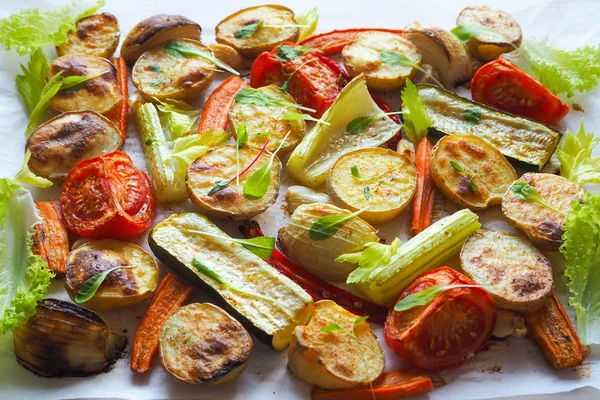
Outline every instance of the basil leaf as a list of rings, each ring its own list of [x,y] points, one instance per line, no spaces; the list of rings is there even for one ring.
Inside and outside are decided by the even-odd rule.
[[[456,27],[450,31],[453,34],[463,43],[469,42],[470,40],[475,39],[484,35],[493,35],[497,38],[499,38],[502,40],[506,40],[504,35],[491,28],[484,25],[478,24],[467,24]]]
[[[328,332],[339,331],[343,331],[344,329],[339,326],[340,325],[333,323],[335,324],[330,324],[321,328],[321,332]]]
[[[206,61],[211,62],[217,66],[235,75],[239,75],[241,74],[228,65],[213,56],[208,52],[204,52],[187,45],[181,43],[176,41],[170,41],[165,46],[165,52],[169,55],[173,57],[195,57],[203,59]]]
[[[368,316],[361,316],[354,321],[353,326],[356,326],[365,321],[370,317]]]
[[[305,107],[299,105],[288,101],[271,96],[256,89],[244,87],[235,95],[235,101],[241,104],[252,104],[266,106],[292,107],[311,112],[315,112],[316,110]]]
[[[367,129],[373,120],[377,118],[377,116],[371,115],[361,117],[357,118],[349,122],[346,127],[346,131],[351,135],[355,135],[361,133]]]
[[[355,164],[351,166],[351,172],[354,177],[358,179],[362,179],[362,177],[359,171],[357,166]]]
[[[313,50],[314,49],[302,46],[297,46],[281,45],[278,49],[276,53],[276,58],[282,62],[286,62],[294,60]]]
[[[87,279],[83,282],[74,298],[75,303],[79,304],[84,303],[93,298],[99,288],[109,274],[118,269],[126,268],[133,268],[130,266],[116,266],[102,272],[94,274]]]
[[[357,216],[367,208],[365,208],[350,214],[332,215],[323,217],[315,221],[311,226],[309,230],[309,236],[312,240],[319,241],[324,240],[332,236],[348,221]]]
[[[364,196],[366,200],[369,200],[371,195],[369,186],[365,186],[364,191]]]
[[[456,162],[454,161],[450,161],[450,165],[457,171],[461,173],[463,173],[465,172],[463,168]]]
[[[404,298],[394,305],[394,311],[400,312],[401,311],[405,311],[417,306],[422,306],[427,304],[441,293],[449,289],[473,287],[481,287],[480,285],[458,284],[453,284],[449,285],[434,285]]]
[[[241,239],[212,234],[207,232],[189,229],[188,232],[198,233],[198,234],[236,243],[241,245],[258,256],[265,259],[271,258],[275,245],[275,237],[270,237],[262,236],[249,239]]]
[[[228,186],[234,179],[230,179],[232,180],[222,180],[215,182],[215,186],[207,193],[207,196],[210,196],[222,190]]]
[[[464,121],[472,125],[478,124],[481,118],[482,112],[481,108],[476,107],[472,107],[474,108],[468,108],[464,110],[463,117]]]
[[[238,39],[246,38],[246,37],[250,36],[256,32],[264,23],[262,20],[255,23],[250,24],[246,25],[243,27],[234,32],[234,37]]]

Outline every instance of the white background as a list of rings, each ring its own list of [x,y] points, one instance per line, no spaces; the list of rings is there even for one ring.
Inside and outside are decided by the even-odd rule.
[[[286,367],[286,351],[278,353],[256,340],[247,370],[237,380],[222,387],[195,387],[178,382],[166,374],[156,358],[151,371],[142,376],[129,372],[129,345],[126,354],[109,373],[87,378],[53,379],[38,378],[18,365],[13,352],[11,333],[0,337],[0,399],[121,398],[281,399],[309,398],[310,387],[291,376]],[[422,398],[439,399],[473,399],[566,391],[585,386],[600,387],[598,350],[577,370],[554,371],[549,367],[538,348],[527,338],[491,342],[487,349],[462,368],[441,374],[445,384]],[[354,27],[376,27],[401,28],[414,21],[451,29],[460,10],[473,2],[458,0],[425,1],[367,1],[351,0],[323,2],[294,0],[280,2],[299,12],[314,6],[319,6],[320,21],[317,32]],[[559,47],[568,48],[597,43],[599,37],[600,1],[489,0],[481,4],[504,9],[518,20],[525,33],[545,37]],[[202,38],[207,43],[214,43],[214,27],[222,19],[241,8],[262,3],[233,0],[228,1],[202,0],[132,0],[124,1],[108,0],[103,10],[115,14],[119,20],[123,39],[131,28],[140,20],[158,13],[181,14],[199,23],[203,27]],[[19,63],[25,63],[27,58],[0,51],[0,176],[13,176],[22,164],[25,139],[23,134],[27,118],[14,85],[14,79],[19,70]],[[576,130],[581,117],[585,117],[587,128],[600,134],[600,104],[597,90],[576,100],[585,108],[585,113],[572,112],[557,128],[563,132],[568,127]],[[110,324],[115,333],[124,334],[131,340],[147,305],[146,302],[125,310],[98,313]],[[272,235],[287,222],[279,202],[258,218],[267,234]],[[0,4],[0,18],[18,10],[38,6],[46,8],[67,3],[63,1],[50,2],[2,0]],[[133,121],[130,118],[128,138],[123,150],[129,153],[139,168],[146,168]],[[406,212],[401,218],[380,226],[380,235],[390,241],[395,235],[408,240]],[[490,210],[481,217],[485,226],[500,229],[509,229],[497,210]],[[546,253],[556,271],[557,290],[562,292],[562,261],[559,253]],[[194,207],[187,201],[182,205],[163,207],[155,219],[155,223],[174,212]],[[33,191],[36,200],[58,200],[60,188]],[[62,280],[56,280],[48,296],[66,299]],[[381,343],[386,352],[388,369],[403,366],[402,362]],[[236,225],[216,222],[233,235],[237,235]],[[193,301],[205,301],[209,299],[197,289]],[[399,93],[392,93],[388,98],[397,107]],[[147,247],[145,233],[136,242]],[[284,177],[280,200],[289,181]],[[201,107],[210,89],[196,103]],[[381,327],[373,325],[381,340]],[[451,211],[454,206],[446,202],[445,207]],[[47,54],[54,57],[53,50],[49,47]],[[161,265],[162,276],[168,268]]]

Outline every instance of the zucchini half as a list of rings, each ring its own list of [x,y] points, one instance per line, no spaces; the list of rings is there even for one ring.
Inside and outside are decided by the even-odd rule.
[[[158,224],[149,234],[149,245],[156,257],[201,287],[217,299],[228,312],[248,329],[254,332],[259,339],[269,344],[276,350],[283,350],[289,345],[294,327],[307,324],[312,314],[313,300],[302,288],[288,278],[279,273],[259,257],[239,244],[230,241],[201,234],[193,231],[199,231],[223,237],[229,236],[200,213],[185,212],[179,214],[175,214]],[[228,285],[224,286],[195,268],[191,262],[195,257],[223,278]],[[249,296],[241,291],[254,294]]]
[[[532,120],[504,112],[495,109],[459,96],[438,86],[419,84],[417,87],[421,98],[427,109],[428,114],[432,121],[431,131],[444,135],[465,134],[473,134],[483,139],[497,148],[505,156],[511,160],[523,164],[531,169],[541,170],[554,152],[561,138],[561,133]]]

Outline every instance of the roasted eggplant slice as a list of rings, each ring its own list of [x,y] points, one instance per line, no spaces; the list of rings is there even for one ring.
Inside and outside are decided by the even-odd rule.
[[[31,157],[28,164],[31,171],[37,175],[55,181],[65,180],[68,173],[75,165],[84,160],[100,156],[121,148],[123,139],[119,129],[109,120],[103,116],[93,111],[79,111],[60,114],[38,127],[27,140],[26,149],[31,150]]]
[[[128,34],[121,47],[120,54],[131,68],[140,56],[148,50],[167,42],[185,38],[200,41],[201,29],[200,25],[182,16],[174,15],[159,14],[146,19],[138,23]]]
[[[45,299],[40,302],[36,309],[36,314],[13,329],[14,347],[17,360],[23,367],[42,377],[61,377],[88,376],[108,371],[113,364],[120,358],[127,344],[127,337],[112,334],[108,324],[96,314],[78,305],[55,299]]]
[[[191,384],[202,384],[219,385],[235,379],[246,367],[253,344],[251,337],[241,324],[221,308],[209,303],[195,303],[180,308],[166,320],[162,327],[160,335],[160,350],[161,362],[166,371],[179,380]]]
[[[56,47],[57,54],[60,56],[71,54],[80,54],[100,57],[109,58],[113,55],[119,44],[120,32],[117,18],[112,14],[106,13],[91,15],[77,21],[75,30],[69,32],[66,42]]]
[[[123,96],[117,78],[117,72],[115,66],[106,59],[98,57],[78,54],[71,54],[56,59],[51,63],[49,78],[62,71],[62,78],[70,76],[82,76],[95,77],[80,84],[60,91],[50,100],[49,104],[59,112],[86,110],[94,111],[100,114],[107,114],[120,104]]]

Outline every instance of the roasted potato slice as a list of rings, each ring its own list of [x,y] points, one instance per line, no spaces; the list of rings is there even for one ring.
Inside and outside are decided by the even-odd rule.
[[[431,164],[432,176],[438,188],[448,197],[459,204],[474,210],[481,210],[501,203],[502,197],[507,189],[516,178],[516,172],[506,158],[494,147],[479,137],[472,135],[450,135],[442,138],[436,145],[432,153]]]
[[[216,41],[230,46],[246,57],[255,57],[265,51],[270,51],[276,46],[284,42],[296,42],[299,36],[299,29],[296,25],[297,23],[294,18],[294,12],[286,7],[278,5],[263,5],[243,9],[229,16],[220,22],[216,27]],[[237,38],[235,33],[245,26],[252,24],[260,23],[262,21],[264,25],[260,27],[253,33],[245,37]]]
[[[96,310],[108,310],[133,305],[151,296],[156,288],[159,276],[159,270],[153,257],[140,247],[130,243],[113,240],[88,241],[70,252],[68,260],[65,285],[68,295],[73,299],[84,282],[92,276],[114,267],[120,266],[124,267],[113,271],[106,278],[91,299],[82,304],[86,307]]]
[[[366,207],[370,207],[361,214],[361,218],[371,223],[379,223],[387,221],[395,217],[402,212],[412,199],[416,189],[416,168],[413,162],[406,157],[389,149],[379,148],[366,148],[352,151],[341,156],[331,168],[328,174],[326,184],[328,193],[333,197],[334,201],[344,208],[355,211]]]
[[[419,65],[421,61],[421,56],[416,46],[406,39],[399,35],[387,32],[367,31],[356,35],[351,43],[342,50],[344,64],[349,74],[354,77],[361,73],[365,74],[368,89],[384,91],[404,88],[406,79],[413,79],[419,71],[412,66],[401,65],[399,61],[394,60],[398,57],[403,56],[407,58],[413,63]]]
[[[279,191],[281,167],[281,163],[276,156],[272,164],[269,187],[266,194],[261,199],[249,199],[244,196],[243,191],[244,186],[250,176],[269,162],[270,155],[264,152],[250,169],[241,176],[237,185],[235,180],[236,172],[236,151],[234,146],[227,145],[206,153],[194,161],[187,170],[186,179],[186,187],[191,201],[199,207],[204,214],[221,218],[236,219],[247,219],[263,212],[276,201]],[[246,146],[239,149],[239,172],[245,169],[259,154],[260,150]],[[218,181],[234,179],[227,187],[211,195],[207,195],[215,186]]]
[[[170,41],[184,39],[200,40],[201,30],[200,25],[182,16],[176,15],[159,14],[148,18],[138,23],[128,34],[121,47],[120,54],[131,68],[140,56],[148,50]]]
[[[196,97],[214,81],[217,68],[212,62],[196,57],[181,57],[168,54],[165,48],[170,42],[160,45],[145,52],[137,61],[132,70],[132,84],[151,100],[153,98],[162,99],[190,99]],[[189,39],[180,39],[175,42],[205,53],[212,55],[211,50],[200,42]]]
[[[120,104],[123,96],[117,78],[117,72],[115,67],[109,60],[99,57],[76,54],[70,54],[56,59],[51,63],[50,68],[49,78],[63,70],[62,77],[75,76],[97,76],[94,78],[86,81],[79,85],[58,92],[49,102],[50,106],[60,112],[87,110],[95,111],[100,114],[107,114]]]
[[[553,282],[552,267],[544,255],[525,239],[509,232],[488,230],[484,228],[480,231],[473,233],[464,244],[460,256],[462,267],[466,275],[481,285],[487,285],[485,288],[498,308],[511,311],[522,312],[533,311],[542,307],[547,298],[552,292]]]
[[[325,389],[347,388],[371,382],[381,375],[385,367],[385,357],[377,338],[366,321],[354,325],[359,317],[351,313],[330,300],[323,300],[315,303],[312,319],[307,326],[299,326],[295,328],[290,345],[288,356],[288,367],[294,375],[303,381]],[[323,332],[323,328],[332,324],[337,324],[342,330]],[[351,336],[353,331],[356,339]]]
[[[106,13],[91,15],[77,21],[75,30],[69,32],[66,43],[56,46],[57,55],[62,56],[70,54],[80,54],[108,58],[112,56],[118,47],[120,36],[120,31],[117,19],[113,14]]]
[[[191,384],[202,384],[219,385],[230,381],[237,377],[246,367],[253,344],[251,337],[242,325],[225,311],[215,305],[207,303],[194,303],[180,308],[167,319],[161,328],[160,339],[160,354],[161,362],[166,371],[179,380]]]
[[[306,131],[306,125],[303,120],[287,121],[282,118],[289,113],[300,113],[299,109],[288,107],[284,108],[279,106],[268,106],[252,104],[244,104],[234,101],[229,112],[229,123],[235,137],[237,138],[237,132],[240,125],[245,123],[248,136],[248,145],[252,147],[261,148],[268,138],[267,150],[272,151],[278,148],[285,136],[290,133],[281,149],[279,154],[284,154],[294,149],[303,138]],[[276,85],[269,85],[256,89],[256,90],[276,98],[295,103],[294,99],[286,92]]]
[[[210,44],[209,47],[213,53],[216,58],[233,68],[237,70],[246,69],[247,66],[242,56],[233,47],[223,44],[218,43],[214,44]]]
[[[522,33],[521,28],[517,21],[509,14],[501,10],[492,8],[485,6],[469,6],[462,10],[456,21],[457,25],[482,25],[492,29],[498,33],[481,33],[474,39],[470,40],[467,44],[468,51],[481,60],[486,61],[490,61],[499,57],[502,53],[511,52],[520,46],[522,39]]]
[[[121,148],[123,139],[119,129],[107,118],[93,111],[79,111],[60,114],[38,127],[28,139],[25,148],[31,151],[31,157],[28,164],[30,170],[39,176],[55,181],[66,179],[69,172],[75,165],[84,160],[105,154]]]
[[[544,249],[557,251],[563,242],[562,237],[564,233],[565,219],[570,210],[573,201],[580,201],[584,191],[582,187],[561,176],[543,173],[526,173],[509,187],[502,200],[502,212],[510,225],[523,231],[533,243]],[[512,186],[518,182],[524,182],[534,187],[542,198],[546,206],[536,202],[523,200],[512,192]]]

